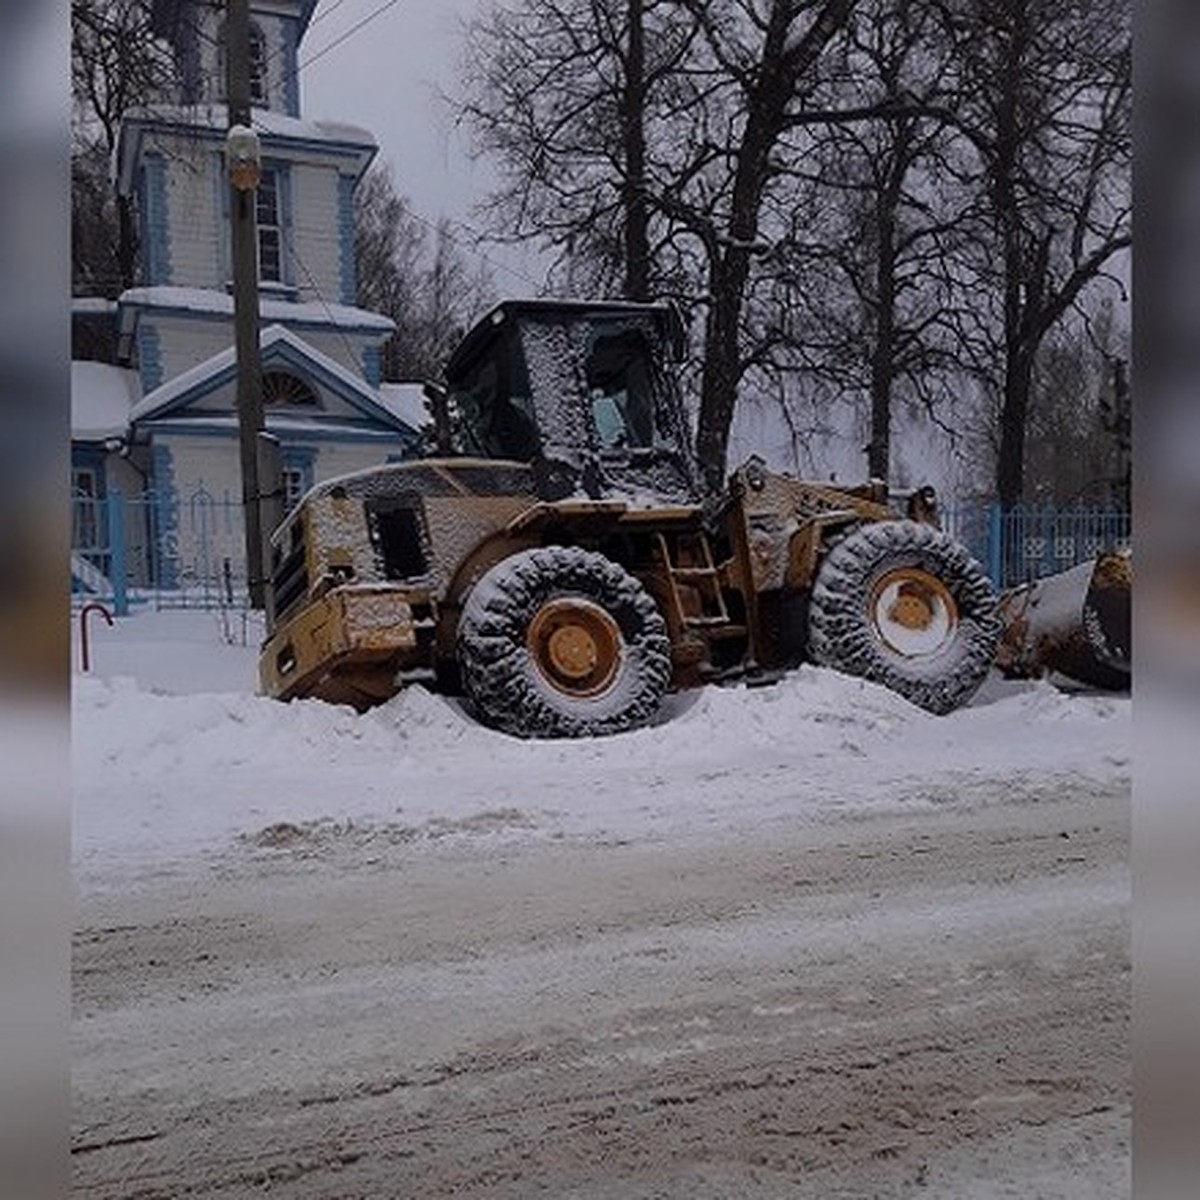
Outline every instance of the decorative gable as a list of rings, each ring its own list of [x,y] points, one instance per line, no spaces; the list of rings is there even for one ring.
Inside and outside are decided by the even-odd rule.
[[[402,450],[416,448],[421,432],[379,401],[376,392],[364,380],[284,327],[273,324],[261,334],[261,359],[264,378],[264,413],[268,431],[279,425],[293,432],[305,427],[323,438],[351,437],[357,440],[394,440]],[[130,412],[130,423],[143,431],[167,429],[216,432],[236,428],[236,355],[232,346],[151,391]]]

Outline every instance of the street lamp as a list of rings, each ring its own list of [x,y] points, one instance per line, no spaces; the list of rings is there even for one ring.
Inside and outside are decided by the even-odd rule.
[[[253,129],[245,125],[235,124],[228,131],[226,141],[226,162],[231,185],[240,192],[256,189],[261,180],[262,170],[261,145],[258,135]]]

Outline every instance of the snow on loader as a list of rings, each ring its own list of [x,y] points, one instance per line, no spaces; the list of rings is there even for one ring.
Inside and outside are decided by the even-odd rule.
[[[678,316],[668,305],[513,300],[500,305],[467,334],[446,365],[445,384],[428,386],[438,449],[432,457],[361,471],[313,487],[272,537],[272,595],[259,673],[264,693],[278,698],[317,697],[362,708],[387,700],[411,681],[464,697],[481,721],[517,736],[571,737],[613,733],[647,723],[668,691],[724,680],[769,681],[791,666],[808,660],[880,682],[936,714],[966,703],[991,668],[1000,628],[990,582],[964,547],[932,525],[904,518],[884,505],[879,485],[841,490],[771,472],[755,457],[734,471],[721,497],[701,499],[675,369],[683,342]]]
[[[1103,690],[1126,691],[1131,687],[1131,640],[1132,555],[1128,548],[1108,552],[1072,568],[1005,591],[1000,598],[998,609],[1003,629],[995,660],[998,668],[1008,678],[1033,678],[1054,674]]]

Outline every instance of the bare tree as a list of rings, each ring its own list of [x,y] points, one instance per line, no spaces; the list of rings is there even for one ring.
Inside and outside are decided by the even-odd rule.
[[[702,296],[705,308],[700,369],[697,447],[705,484],[715,492],[724,482],[726,452],[739,385],[750,360],[743,329],[744,306],[759,240],[762,206],[779,173],[772,158],[819,78],[815,66],[852,8],[852,0],[777,0],[758,8],[734,1],[663,0],[640,7],[641,23],[629,19],[636,7],[621,0],[516,0],[472,26],[470,58],[479,71],[468,83],[467,115],[483,148],[499,155],[506,172],[491,211],[514,238],[536,237],[571,261],[568,281],[614,290],[616,282],[658,295]],[[644,279],[636,271],[637,237],[628,230],[645,229],[649,272]]]
[[[961,135],[975,156],[967,178],[976,191],[973,252],[964,258],[964,281],[976,296],[980,333],[989,354],[977,366],[986,376],[998,371],[1001,379],[996,487],[1001,504],[1012,507],[1026,491],[1026,449],[1039,353],[1049,333],[1074,311],[1083,312],[1117,257],[1130,246],[1131,15],[1126,0],[1013,0],[1001,5],[979,0],[950,0],[936,5],[954,69],[947,77],[943,116]]]
[[[177,77],[170,49],[153,34],[150,0],[72,0],[72,218],[73,286],[78,294],[114,296],[135,282],[137,251],[136,221],[131,198],[119,195],[111,178],[111,160],[118,141],[121,120],[128,109],[171,96]]]
[[[867,474],[890,479],[893,409],[902,400],[912,415],[946,428],[962,326],[945,264],[959,224],[954,199],[944,185],[954,153],[953,135],[942,119],[924,112],[924,104],[937,93],[943,65],[930,38],[929,12],[919,0],[867,0],[857,6],[838,50],[841,62],[831,88],[841,99],[841,109],[831,102],[827,125],[806,127],[807,142],[791,155],[796,197],[791,231],[776,246],[788,286],[772,302],[793,314],[786,337],[810,381],[862,403],[865,410]]]
[[[643,299],[672,290],[659,270],[662,241],[655,242],[647,139],[654,112],[670,101],[694,29],[679,21],[670,0],[511,0],[495,5],[468,25],[466,60],[472,65],[460,109],[480,148],[498,157],[503,169],[502,183],[483,212],[498,241],[533,241],[550,253],[555,286]]]
[[[1118,321],[1112,304],[1103,303],[1087,318],[1074,315],[1056,325],[1046,336],[1035,363],[1030,392],[1025,468],[1025,501],[1037,503],[1128,505],[1128,383],[1126,371],[1130,347],[1129,329]],[[978,480],[994,474],[1002,443],[1003,393],[998,387],[981,413],[969,439],[963,459]]]
[[[356,196],[355,249],[359,304],[395,320],[397,331],[384,348],[383,375],[388,380],[410,380],[437,377],[454,345],[473,319],[494,300],[494,289],[485,266],[473,270],[445,218],[432,225],[414,213],[408,200],[398,192],[389,166],[375,167],[361,183]]]
[[[668,210],[704,243],[707,252],[708,296],[696,446],[706,490],[716,493],[724,483],[728,443],[739,387],[748,362],[742,335],[742,321],[753,256],[761,251],[761,215],[769,188],[780,172],[774,160],[787,133],[807,120],[805,102],[817,92],[819,59],[849,16],[853,0],[823,0],[819,3],[773,0],[762,13],[736,5],[717,7],[698,0],[683,0],[702,30],[710,71],[720,75],[734,107],[725,109],[741,134],[735,143],[715,147],[718,161],[724,160],[723,194],[719,204],[700,206],[683,190],[663,198]],[[713,152],[704,143],[696,147],[702,157],[688,165],[693,179],[699,177]]]
[[[1017,0],[1001,5],[971,0],[506,0],[473,27],[466,113],[483,149],[498,156],[504,173],[489,214],[501,237],[538,240],[557,252],[565,286],[677,297],[696,321],[697,451],[706,488],[720,488],[738,398],[777,396],[786,421],[796,432],[821,425],[821,411],[800,416],[799,400],[830,408],[848,396],[869,401],[868,470],[888,476],[892,417],[897,398],[947,427],[950,401],[966,377],[1003,380],[997,481],[1006,504],[1020,495],[1035,365],[1042,342],[1071,313],[1094,304],[1093,289],[1128,242],[1128,21],[1122,0]]]

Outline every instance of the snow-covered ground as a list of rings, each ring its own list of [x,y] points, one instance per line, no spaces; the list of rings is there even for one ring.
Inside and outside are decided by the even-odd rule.
[[[312,700],[285,705],[255,695],[257,621],[215,613],[150,612],[91,630],[91,670],[73,681],[74,857],[82,870],[185,857],[282,823],[349,822],[435,834],[467,821],[571,836],[676,838],[779,821],[819,822],[858,811],[919,812],[951,801],[960,806],[1010,800],[1051,772],[1068,788],[1130,776],[1130,700],[1124,697],[1064,693],[1048,683],[1015,684],[989,680],[970,706],[946,717],[931,716],[883,688],[819,668],[803,666],[774,687],[707,689],[670,698],[657,725],[617,737],[580,741],[523,741],[482,728],[454,701],[416,687],[366,715]],[[737,784],[750,773],[757,782],[752,796]],[[993,782],[1005,778],[1009,792],[998,796]]]
[[[520,741],[477,726],[455,701],[416,688],[366,715],[312,701],[285,705],[255,696],[256,621],[212,613],[144,612],[91,630],[91,671],[74,673],[75,1015],[73,1157],[76,1192],[93,1200],[131,1195],[440,1196],[513,1200],[539,1195],[595,1199],[1001,1200],[1123,1200],[1129,1194],[1128,977],[1130,699],[990,680],[968,708],[935,718],[881,688],[807,666],[772,687],[709,689],[672,698],[654,727],[594,741]]]

